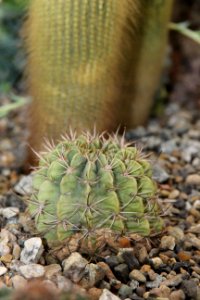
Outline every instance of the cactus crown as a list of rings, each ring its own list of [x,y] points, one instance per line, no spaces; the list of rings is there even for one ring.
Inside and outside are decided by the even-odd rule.
[[[159,211],[158,207],[153,197],[157,188],[154,182],[151,178],[151,168],[150,164],[136,148],[125,143],[124,138],[118,139],[116,135],[105,138],[104,135],[99,136],[86,133],[77,137],[73,134],[66,136],[56,147],[48,145],[48,151],[41,154],[40,159],[39,167],[35,172],[33,183],[34,192],[29,202],[29,211],[35,218],[36,226],[38,231],[45,234],[45,237],[50,241],[54,240],[61,241],[80,231],[83,236],[87,236],[102,228],[111,230],[118,234],[123,234],[138,233],[144,236],[149,235],[152,229],[157,230],[161,228],[161,220],[158,215]]]

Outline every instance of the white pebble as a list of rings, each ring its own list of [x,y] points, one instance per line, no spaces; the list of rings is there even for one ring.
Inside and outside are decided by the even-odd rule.
[[[35,238],[31,238],[25,241],[24,246],[24,248],[21,253],[20,260],[22,262],[26,264],[35,263],[37,263],[39,260],[44,250],[44,247],[43,247],[41,238],[37,237],[33,237]]]
[[[23,277],[24,276],[27,279],[36,278],[44,276],[45,272],[45,268],[41,265],[37,264],[31,264],[29,265],[20,266],[19,268],[19,271]]]

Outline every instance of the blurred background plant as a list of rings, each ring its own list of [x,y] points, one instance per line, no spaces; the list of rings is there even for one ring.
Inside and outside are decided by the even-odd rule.
[[[10,92],[12,88],[19,90],[20,88],[20,80],[22,76],[22,71],[24,67],[25,61],[25,55],[22,46],[22,41],[20,37],[20,29],[23,21],[23,17],[25,12],[25,0],[0,0],[0,95]]]

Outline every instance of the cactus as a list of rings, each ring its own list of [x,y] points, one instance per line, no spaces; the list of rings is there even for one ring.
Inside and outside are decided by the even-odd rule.
[[[27,70],[30,94],[33,100],[30,112],[30,145],[37,151],[41,150],[43,143],[43,137],[52,138],[57,141],[59,136],[70,127],[79,132],[83,129],[92,131],[95,123],[98,132],[106,131],[113,132],[120,126],[128,128],[145,122],[147,118],[152,104],[153,96],[157,87],[165,51],[167,32],[167,27],[173,0],[53,0],[31,0],[28,12],[28,20],[25,25],[26,47],[28,51],[28,59]]]
[[[106,138],[102,135],[100,136],[85,133],[77,137],[73,134],[67,136],[55,147],[49,147],[49,150],[41,155],[39,166],[36,170],[33,181],[33,187],[34,191],[29,202],[28,208],[30,213],[35,219],[36,227],[39,232],[44,234],[48,241],[57,241],[61,242],[65,239],[79,232],[85,237],[95,236],[96,232],[101,229],[110,230],[116,234],[121,234],[125,235],[133,233],[137,233],[144,236],[148,236],[152,230],[156,231],[160,230],[162,226],[162,222],[159,216],[159,210],[154,197],[156,190],[156,186],[151,177],[151,165],[136,148],[125,143],[124,138],[118,139],[116,135]]]

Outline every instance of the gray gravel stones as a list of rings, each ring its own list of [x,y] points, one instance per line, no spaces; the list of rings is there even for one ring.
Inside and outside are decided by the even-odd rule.
[[[37,237],[33,237],[35,238],[31,238],[25,241],[24,245],[24,249],[21,252],[20,260],[25,264],[36,263],[38,262],[44,250],[44,249],[41,238]]]

